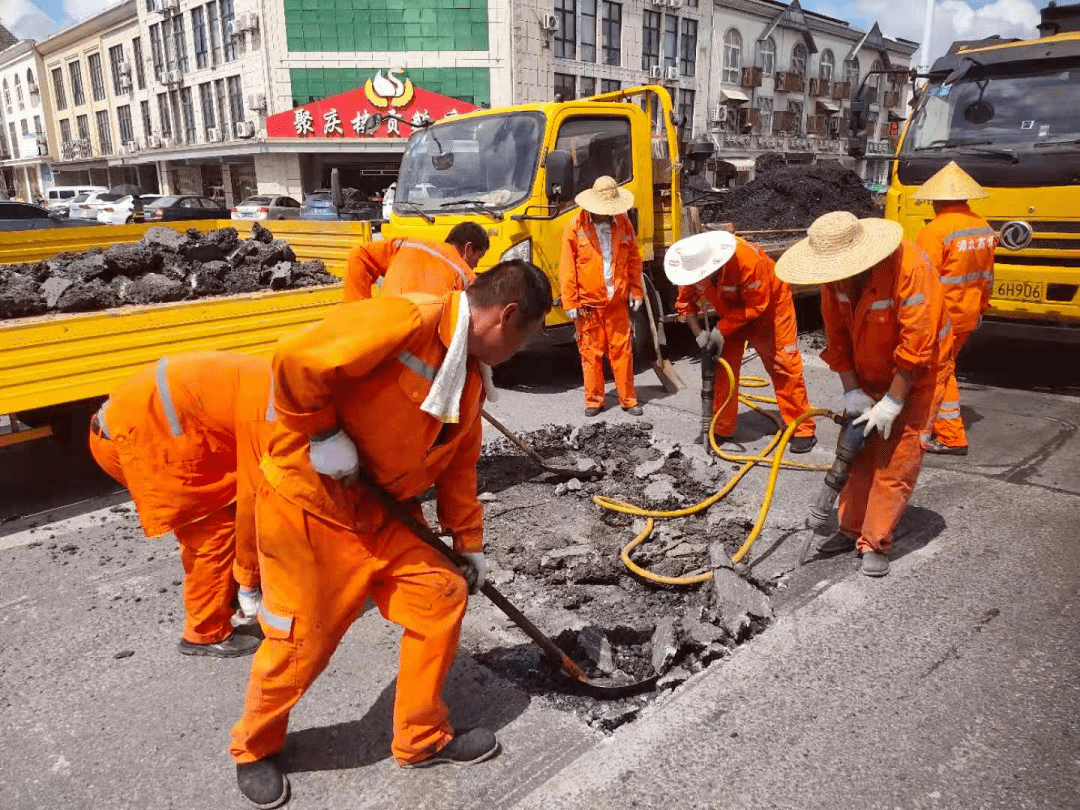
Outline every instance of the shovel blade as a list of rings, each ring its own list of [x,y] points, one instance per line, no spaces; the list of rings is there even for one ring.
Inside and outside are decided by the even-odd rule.
[[[653,369],[665,390],[669,393],[677,393],[680,388],[677,376],[671,366],[670,361],[664,360],[658,360],[653,362]]]

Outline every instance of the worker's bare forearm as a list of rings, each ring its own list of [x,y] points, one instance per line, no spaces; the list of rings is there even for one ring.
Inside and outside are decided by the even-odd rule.
[[[912,387],[911,372],[907,370],[897,369],[891,382],[888,393],[893,399],[903,402],[906,398]]]
[[[854,390],[860,388],[861,386],[857,376],[853,370],[845,371],[839,373],[842,382],[843,388],[845,392]]]
[[[703,330],[701,322],[697,314],[689,314],[685,316],[685,321],[688,326],[695,337],[700,334]]]

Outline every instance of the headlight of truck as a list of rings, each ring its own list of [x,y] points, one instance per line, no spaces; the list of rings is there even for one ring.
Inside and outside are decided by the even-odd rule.
[[[500,258],[500,262],[511,260],[522,260],[527,262],[531,262],[532,247],[531,244],[531,238],[526,238],[504,251]]]

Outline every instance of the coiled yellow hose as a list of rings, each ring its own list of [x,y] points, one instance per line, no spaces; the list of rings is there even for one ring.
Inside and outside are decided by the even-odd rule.
[[[654,518],[674,518],[687,516],[707,509],[727,495],[750,469],[759,464],[771,463],[771,471],[765,494],[756,522],[744,543],[732,558],[732,563],[739,563],[746,555],[761,532],[771,504],[779,471],[782,467],[810,471],[827,471],[831,465],[819,465],[783,460],[783,454],[795,430],[802,422],[819,415],[835,419],[837,415],[826,409],[812,408],[799,416],[787,427],[778,416],[759,407],[757,403],[776,404],[776,398],[739,393],[739,401],[772,419],[778,426],[778,430],[764,449],[758,455],[734,455],[725,453],[716,442],[714,431],[717,419],[736,390],[733,370],[725,360],[717,358],[728,379],[728,397],[714,415],[708,430],[709,444],[721,460],[745,463],[722,489],[696,505],[675,510],[649,510],[621,500],[599,495],[593,497],[593,502],[604,508],[626,514],[648,518],[645,529],[621,550],[620,557],[625,566],[640,577],[659,584],[679,586],[692,585],[706,581],[712,577],[711,571],[691,576],[669,577],[654,573],[638,565],[631,559],[630,554],[650,537],[654,526]],[[766,387],[769,383],[764,378],[753,376],[740,376],[739,384],[748,388]]]

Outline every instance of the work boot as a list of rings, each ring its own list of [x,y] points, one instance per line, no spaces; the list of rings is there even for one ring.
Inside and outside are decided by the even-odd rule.
[[[262,640],[252,635],[234,632],[229,637],[219,642],[207,644],[196,644],[181,638],[179,645],[179,652],[184,655],[217,657],[224,658],[240,657],[254,654]]]
[[[967,456],[968,452],[968,445],[956,446],[950,446],[942,443],[936,438],[932,438],[927,446],[926,452],[945,455]]]
[[[454,738],[435,754],[424,760],[403,764],[402,768],[418,768],[443,763],[448,763],[461,766],[480,763],[494,756],[499,751],[499,744],[493,732],[482,727],[457,731]]]
[[[623,410],[629,414],[635,416],[639,416],[643,415],[643,408],[639,405],[634,405],[627,407],[623,407]]]
[[[793,454],[802,454],[810,452],[817,445],[817,440],[815,436],[811,435],[806,437],[793,437],[789,442],[787,446],[788,450]]]
[[[236,765],[238,787],[242,794],[257,807],[262,810],[279,807],[290,799],[290,783],[286,776],[272,759],[267,758],[248,763]]]
[[[848,534],[843,531],[838,531],[834,536],[822,542],[817,548],[818,553],[829,555],[853,551],[855,550],[857,539]]]
[[[876,551],[871,550],[863,552],[860,572],[867,576],[874,577],[882,577],[888,574],[890,564],[888,556]]]
[[[600,414],[603,408],[600,407],[585,407],[585,415],[588,417],[594,417]]]

